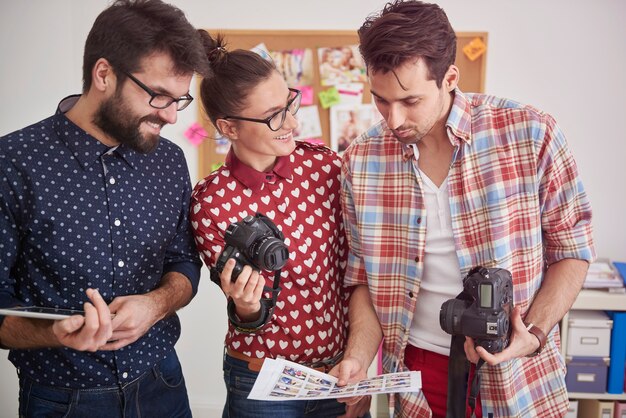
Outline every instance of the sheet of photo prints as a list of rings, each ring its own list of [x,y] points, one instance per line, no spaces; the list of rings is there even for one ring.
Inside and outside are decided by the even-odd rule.
[[[335,377],[283,359],[268,359],[264,361],[263,366],[247,399],[275,401],[282,401],[298,399],[318,399],[347,397],[385,393],[408,392],[418,392],[421,388],[421,372],[402,372],[382,375],[362,380],[356,383],[340,387],[336,385],[337,381]]]

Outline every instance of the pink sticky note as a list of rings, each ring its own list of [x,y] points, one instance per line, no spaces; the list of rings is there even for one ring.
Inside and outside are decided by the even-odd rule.
[[[307,138],[305,139],[301,140],[315,145],[325,145],[325,142],[320,138]]]
[[[301,91],[302,95],[301,100],[301,105],[303,106],[312,105],[314,96],[313,89],[311,86],[298,86],[297,89]]]
[[[208,137],[207,132],[195,121],[184,133],[185,137],[195,146],[198,146],[202,141]]]

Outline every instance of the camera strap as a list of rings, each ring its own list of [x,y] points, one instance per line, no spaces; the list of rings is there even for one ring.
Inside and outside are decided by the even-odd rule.
[[[469,380],[471,363],[467,360],[464,347],[465,339],[464,335],[451,335],[451,341],[448,372],[448,384],[447,407],[446,418],[464,418],[466,415],[466,406],[468,403],[472,413],[474,412],[476,404],[476,400],[480,386],[479,369],[484,362],[481,358],[476,366],[473,378],[470,384]],[[455,297],[460,300],[471,300],[471,297],[464,290]],[[469,392],[467,386],[470,385]]]
[[[479,370],[485,362],[481,357],[477,363],[475,368],[474,375],[472,381],[470,385],[470,390],[468,398],[468,403],[470,408],[470,412],[473,414],[476,409],[476,402],[480,386],[480,377]]]
[[[453,335],[451,338],[451,343],[448,370],[448,384],[447,399],[446,418],[465,418],[467,386],[469,376],[470,364],[465,355],[464,346],[465,337],[461,335]]]
[[[274,277],[273,284],[272,288],[265,286],[264,291],[269,292],[272,294],[270,298],[262,298],[261,301],[265,300],[269,304],[269,308],[273,311],[276,304],[278,295],[282,289],[279,287],[280,281],[280,277],[281,269],[275,271]]]
[[[461,335],[453,335],[451,341],[451,345],[448,370],[448,385],[446,418],[464,418],[466,415],[466,403],[470,407],[470,416],[474,416],[478,394],[480,387],[480,377],[479,370],[485,362],[481,357],[475,367],[473,378],[469,381],[471,363],[467,359],[465,354],[464,345],[465,337]]]
[[[240,321],[236,314],[236,306],[232,298],[229,298],[227,308],[228,318],[236,330],[243,333],[253,333],[260,329],[268,323],[272,316],[277,300],[278,295],[282,289],[280,287],[280,274],[281,270],[277,270],[274,275],[273,286],[271,289],[265,285],[264,292],[271,292],[272,294],[270,298],[261,297],[260,302],[261,306],[259,318],[257,320],[250,322],[244,322]]]

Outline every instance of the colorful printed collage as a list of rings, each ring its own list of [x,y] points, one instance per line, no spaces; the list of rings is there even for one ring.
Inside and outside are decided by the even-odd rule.
[[[421,377],[420,372],[403,372],[381,375],[370,378],[345,386],[336,386],[337,379],[332,376],[283,359],[266,359],[248,399],[280,401],[284,400],[338,398],[386,393],[405,392],[418,392],[421,387]]]

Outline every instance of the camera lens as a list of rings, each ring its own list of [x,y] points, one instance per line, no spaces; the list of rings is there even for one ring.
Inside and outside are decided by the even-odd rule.
[[[442,304],[440,312],[440,325],[442,329],[449,334],[453,335],[457,334],[461,334],[461,318],[467,307],[467,305],[465,301],[457,299],[450,299]]]
[[[255,246],[253,253],[254,262],[261,268],[270,271],[274,271],[282,268],[287,262],[289,255],[286,245],[279,239],[272,237],[266,237],[259,242]]]

